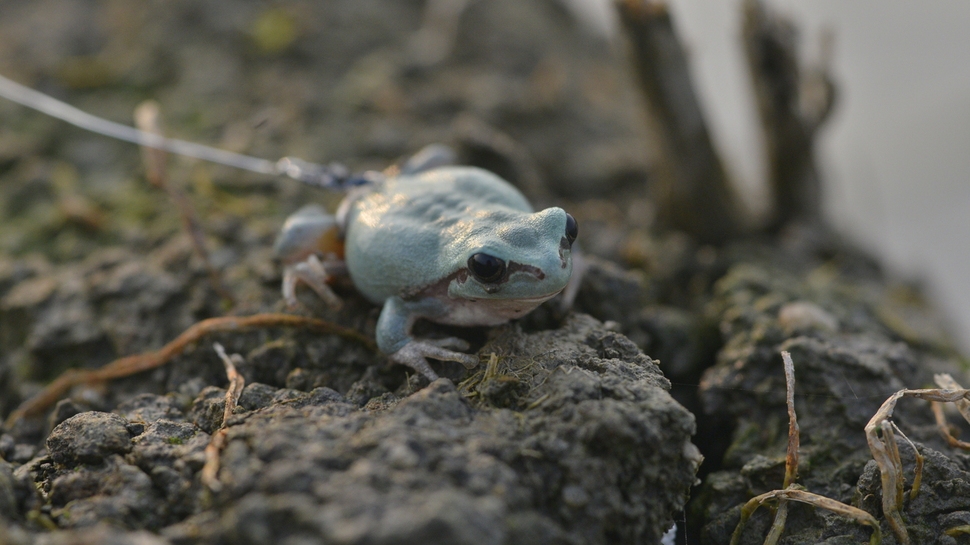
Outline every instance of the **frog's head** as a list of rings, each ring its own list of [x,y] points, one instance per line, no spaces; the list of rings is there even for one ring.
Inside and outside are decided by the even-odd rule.
[[[522,303],[516,307],[530,306],[529,310],[562,291],[568,282],[572,271],[571,247],[578,234],[578,225],[575,219],[560,208],[553,207],[535,213],[517,212],[513,214],[484,216],[475,233],[465,239],[461,253],[454,258],[461,261],[461,267],[454,281],[450,283],[448,292],[451,297],[473,301],[480,300],[505,301]],[[481,229],[483,223],[488,229]]]

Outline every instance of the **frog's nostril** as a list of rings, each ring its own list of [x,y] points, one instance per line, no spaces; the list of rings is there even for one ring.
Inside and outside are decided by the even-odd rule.
[[[561,239],[558,251],[558,255],[560,262],[561,268],[566,268],[568,265],[568,260],[565,253],[571,251],[572,242],[565,236]]]

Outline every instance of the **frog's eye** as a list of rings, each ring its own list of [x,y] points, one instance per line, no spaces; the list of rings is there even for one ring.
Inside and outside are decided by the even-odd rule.
[[[483,253],[475,253],[467,261],[468,268],[477,279],[484,283],[494,283],[500,280],[504,277],[506,270],[506,265],[504,261],[496,257]]]
[[[565,234],[568,241],[570,245],[575,241],[578,236],[578,223],[573,216],[567,213],[566,216],[566,227]]]

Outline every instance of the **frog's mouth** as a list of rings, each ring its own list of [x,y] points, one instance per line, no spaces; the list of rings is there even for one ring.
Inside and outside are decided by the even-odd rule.
[[[533,297],[516,297],[512,300],[528,304],[533,304],[537,305],[542,303],[554,297],[563,291],[561,289],[554,292],[544,295]]]

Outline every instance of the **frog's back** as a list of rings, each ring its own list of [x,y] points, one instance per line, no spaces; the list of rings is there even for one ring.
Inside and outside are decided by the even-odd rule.
[[[471,167],[447,167],[387,180],[382,187],[356,201],[346,218],[346,260],[348,269],[357,289],[372,301],[379,303],[390,297],[428,286],[456,272],[463,265],[468,249],[487,245],[498,226],[532,212],[532,208],[522,194],[507,182],[487,171]]]

